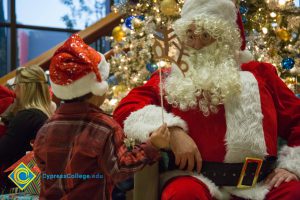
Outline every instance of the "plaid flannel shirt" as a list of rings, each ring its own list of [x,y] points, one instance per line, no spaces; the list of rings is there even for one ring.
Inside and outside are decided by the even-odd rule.
[[[143,168],[146,164],[150,164],[158,160],[159,156],[159,151],[148,142],[136,146],[129,152],[124,144],[124,134],[122,129],[113,119],[91,104],[83,103],[68,103],[61,106],[54,115],[39,131],[34,146],[34,151],[37,163],[41,170],[41,188],[40,199],[111,199],[111,192],[113,184],[127,178],[137,171]],[[85,180],[73,178],[56,178],[52,179],[46,178],[46,175],[61,175],[74,174],[81,174],[90,175],[103,174],[103,178],[93,178]]]

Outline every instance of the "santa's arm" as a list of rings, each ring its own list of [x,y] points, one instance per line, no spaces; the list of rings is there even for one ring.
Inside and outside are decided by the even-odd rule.
[[[265,71],[270,74],[268,74],[267,86],[271,88],[273,100],[277,111],[278,131],[279,136],[287,140],[287,144],[279,151],[278,159],[278,167],[283,168],[295,174],[300,178],[300,99],[295,96],[295,95],[278,76],[275,69],[272,65],[267,65],[265,69],[271,69]]]
[[[123,127],[125,133],[127,137],[137,139],[143,142],[148,138],[150,133],[151,133],[162,125],[162,109],[160,105],[159,82],[160,84],[159,73],[155,73],[148,82],[144,85],[136,88],[131,91],[120,103],[114,112],[114,119],[120,123]],[[167,123],[168,127],[175,126],[183,128],[184,130],[188,130],[185,122],[177,116],[176,116],[166,111],[169,110],[168,106],[165,101],[163,110],[164,114],[164,122]]]

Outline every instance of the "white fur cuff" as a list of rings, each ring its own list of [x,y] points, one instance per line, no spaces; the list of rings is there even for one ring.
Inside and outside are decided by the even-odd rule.
[[[247,63],[254,60],[254,56],[252,54],[249,50],[243,50],[245,51],[240,51],[239,54],[239,61],[241,64],[246,63]]]
[[[285,169],[295,174],[300,178],[300,147],[294,147],[284,146],[280,152],[279,151],[278,167],[281,168]]]
[[[149,105],[137,111],[131,113],[128,118],[124,121],[124,131],[127,136],[127,137],[136,139],[142,142],[146,141],[149,136],[149,134],[156,130],[157,129],[162,125],[162,108],[154,105]],[[163,109],[164,115],[164,122],[169,126],[167,127],[176,126],[183,128],[186,132],[187,126],[185,122],[179,117],[176,116],[171,113],[168,113],[164,110]]]

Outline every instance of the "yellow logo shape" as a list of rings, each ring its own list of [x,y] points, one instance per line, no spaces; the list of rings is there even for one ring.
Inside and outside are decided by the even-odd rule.
[[[22,161],[9,175],[8,177],[22,190],[24,190],[35,178],[36,176]]]

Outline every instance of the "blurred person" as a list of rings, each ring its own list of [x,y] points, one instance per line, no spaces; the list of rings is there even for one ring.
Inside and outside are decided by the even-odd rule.
[[[53,113],[48,87],[43,69],[38,66],[31,66],[26,68],[22,67],[16,70],[16,77],[12,86],[16,95],[14,109],[15,115],[10,120],[7,126],[4,134],[0,139],[0,163],[2,170],[8,167],[25,155],[27,151],[33,150],[30,144],[35,138],[38,131],[45,122]],[[2,183],[2,187],[5,187],[5,183]]]
[[[6,130],[6,127],[8,123],[8,119],[7,118],[9,114],[12,110],[13,104],[14,104],[15,96],[14,92],[8,89],[7,87],[0,85],[0,139],[2,135],[3,136]]]

